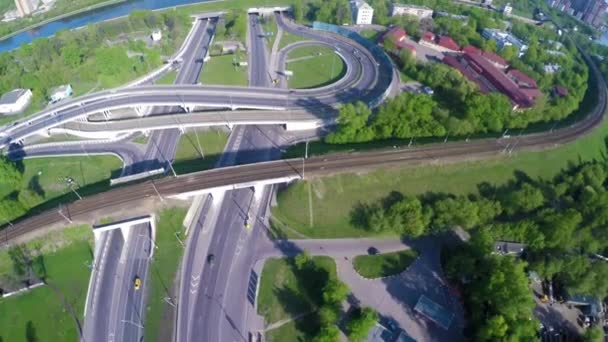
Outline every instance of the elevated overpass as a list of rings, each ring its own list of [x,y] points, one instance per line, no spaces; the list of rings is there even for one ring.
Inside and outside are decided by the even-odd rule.
[[[392,78],[382,74],[378,69],[384,61],[383,55],[379,56],[381,52],[369,50],[355,41],[342,36],[311,29],[291,23],[281,23],[288,32],[328,44],[340,53],[350,71],[346,73],[345,78],[339,81],[339,85],[310,89],[296,89],[288,90],[273,88],[186,85],[141,86],[109,90],[95,93],[52,106],[35,116],[5,129],[0,134],[0,149],[40,132],[95,113],[121,108],[144,108],[154,106],[178,106],[189,112],[198,107],[214,108],[275,110],[313,108],[330,108],[339,103],[359,100],[371,104],[376,102],[386,91],[391,86]],[[392,65],[381,67],[393,69]]]
[[[295,110],[291,111],[246,111],[200,112],[190,113],[189,115],[177,114],[158,115],[139,118],[102,122],[71,122],[49,129],[47,134],[61,134],[65,133],[81,137],[93,139],[111,139],[127,133],[143,131],[150,131],[177,128],[183,130],[189,128],[219,126],[227,126],[231,128],[236,125],[284,125],[287,130],[302,130],[318,128],[335,122],[335,111],[316,111]]]

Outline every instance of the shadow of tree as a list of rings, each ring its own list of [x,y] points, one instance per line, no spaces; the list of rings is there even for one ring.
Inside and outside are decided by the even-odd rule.
[[[37,174],[29,180],[27,188],[35,193],[39,196],[43,197],[45,196],[45,192],[40,183],[40,178]]]
[[[36,334],[36,330],[34,326],[32,321],[28,321],[26,324],[25,339],[28,342],[36,342],[39,340]]]

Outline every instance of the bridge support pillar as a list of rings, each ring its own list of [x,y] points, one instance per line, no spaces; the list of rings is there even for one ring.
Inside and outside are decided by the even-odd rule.
[[[254,198],[256,201],[261,199],[263,193],[264,187],[263,183],[258,185],[255,185],[253,186]]]
[[[135,109],[136,112],[138,116],[142,117],[145,116],[148,110],[148,107],[142,106],[137,106]]]

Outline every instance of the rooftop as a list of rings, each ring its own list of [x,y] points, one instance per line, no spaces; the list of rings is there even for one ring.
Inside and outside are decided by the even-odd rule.
[[[51,93],[60,93],[68,91],[70,88],[71,90],[71,85],[67,84],[66,85],[62,85],[54,88],[51,90]]]
[[[494,243],[495,251],[500,254],[520,254],[524,251],[525,247],[525,244],[513,242],[502,241],[498,241]]]
[[[432,9],[428,7],[424,6],[408,4],[403,4],[393,3],[393,7],[402,8],[408,8],[424,10],[428,10],[432,11]]]
[[[18,99],[26,93],[27,93],[28,89],[16,89],[9,92],[3,94],[0,98],[0,104],[11,104],[16,103]]]
[[[437,42],[437,45],[439,45],[448,49],[455,51],[459,51],[460,47],[451,37],[447,36],[440,36]]]

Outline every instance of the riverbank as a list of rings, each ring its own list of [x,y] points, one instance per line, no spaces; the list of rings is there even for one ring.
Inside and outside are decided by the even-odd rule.
[[[0,37],[0,42],[10,38],[24,32],[35,29],[43,25],[56,21],[71,17],[80,14],[99,9],[106,7],[123,3],[124,3],[130,0],[109,0],[94,5],[90,5],[83,8],[66,13],[46,19],[41,21],[27,26],[23,28],[6,35]]]

